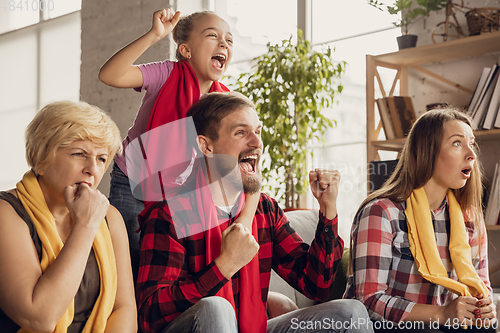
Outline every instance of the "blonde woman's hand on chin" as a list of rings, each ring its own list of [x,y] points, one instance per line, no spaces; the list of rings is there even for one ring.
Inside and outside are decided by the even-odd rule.
[[[108,210],[110,204],[108,200],[99,190],[91,188],[85,183],[80,183],[82,184],[69,186],[65,188],[65,196],[66,204],[71,214],[75,226],[78,225],[86,226],[97,232],[98,229]]]

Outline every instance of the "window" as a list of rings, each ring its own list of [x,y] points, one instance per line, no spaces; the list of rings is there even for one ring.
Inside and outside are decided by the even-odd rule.
[[[41,11],[20,11],[20,7],[9,12],[9,1],[0,0],[0,32],[0,52],[0,101],[0,154],[5,159],[0,176],[0,189],[8,189],[14,187],[16,183],[28,169],[24,155],[24,132],[27,125],[39,109],[48,103],[58,100],[79,100],[80,74],[80,36],[81,32],[80,13],[81,0],[75,1],[56,1],[46,20]],[[15,3],[25,5],[25,1]],[[33,3],[42,5],[42,1]],[[7,10],[2,6],[7,4]]]
[[[398,50],[395,37],[401,33],[391,24],[393,17],[368,5],[366,0],[354,0],[341,2],[328,0],[311,0],[310,16],[304,20],[310,22],[311,42],[318,47],[329,46],[335,49],[334,58],[347,61],[347,68],[342,80],[344,87],[342,94],[338,95],[338,104],[329,110],[324,111],[329,117],[337,121],[337,126],[327,132],[325,136],[325,144],[314,144],[311,148],[314,153],[314,159],[310,161],[309,168],[322,167],[336,168],[343,174],[338,202],[339,216],[343,224],[350,225],[355,212],[366,195],[367,183],[366,139],[365,64],[365,55],[389,52]],[[228,21],[235,35],[234,58],[226,74],[234,76],[250,70],[252,58],[266,51],[267,41],[275,44],[296,34],[297,24],[297,1],[273,1],[217,0],[214,10]],[[308,208],[318,208],[316,200],[309,193]],[[340,236],[348,238],[348,233]]]

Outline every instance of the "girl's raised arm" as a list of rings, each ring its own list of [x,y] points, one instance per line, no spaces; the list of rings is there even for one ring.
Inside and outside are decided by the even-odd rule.
[[[180,16],[180,12],[175,12],[170,8],[160,10],[154,13],[152,27],[148,32],[134,41],[127,45],[112,56],[101,68],[99,74],[99,80],[110,86],[118,88],[135,88],[142,87],[143,83],[143,79],[142,74],[139,68],[133,64],[149,47],[170,33],[178,22]]]
[[[259,203],[260,195],[260,190],[258,192],[246,195],[245,200],[245,205],[242,210],[239,217],[235,222],[240,223],[251,231],[252,229],[252,225],[256,210]]]

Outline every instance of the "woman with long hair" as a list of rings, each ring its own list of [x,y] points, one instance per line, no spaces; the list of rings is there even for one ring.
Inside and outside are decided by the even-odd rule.
[[[351,273],[344,298],[356,298],[363,302],[368,309],[376,331],[391,328],[404,328],[416,331],[423,328],[441,331],[460,329],[466,327],[481,330],[489,326],[496,326],[496,308],[492,301],[492,291],[488,277],[487,238],[482,211],[482,174],[477,155],[477,149],[469,117],[456,109],[448,108],[428,111],[417,119],[408,136],[393,174],[380,189],[370,194],[360,207],[354,219],[351,234]]]

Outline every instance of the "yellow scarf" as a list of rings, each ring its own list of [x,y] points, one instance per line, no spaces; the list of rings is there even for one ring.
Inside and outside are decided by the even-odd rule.
[[[489,292],[483,281],[479,277],[472,263],[471,250],[468,241],[468,237],[461,208],[452,191],[448,190],[447,196],[449,203],[450,227],[450,236],[449,247],[450,257],[460,282],[450,279],[438,253],[430,209],[427,197],[423,188],[415,189],[406,202],[405,212],[407,220],[410,248],[421,276],[431,282],[445,287],[456,294],[463,296],[476,296],[480,294],[487,298]]]
[[[108,318],[112,311],[115,300],[117,285],[116,263],[110,234],[105,220],[103,220],[94,239],[93,246],[100,273],[100,292],[90,316],[83,330],[83,333],[94,333],[104,332]],[[32,220],[42,244],[42,252],[41,267],[43,273],[54,261],[64,245],[57,232],[54,219],[47,205],[37,179],[33,171],[28,171],[20,182],[16,185],[19,198]],[[56,333],[62,333],[67,332],[67,327],[72,323],[74,314],[74,300],[70,306],[64,316],[59,320],[54,331]],[[27,331],[21,328],[18,333]]]

